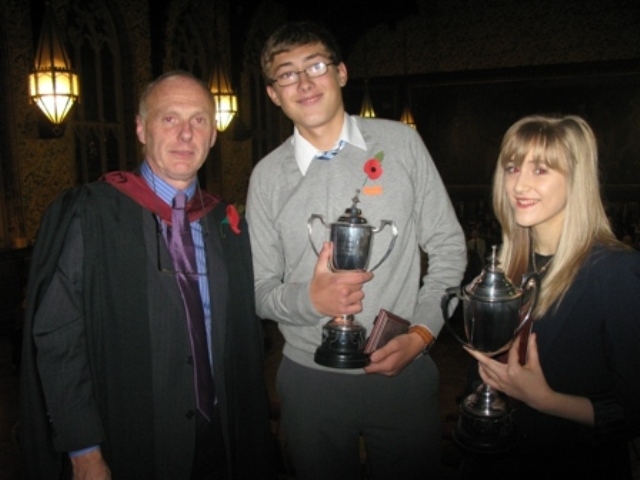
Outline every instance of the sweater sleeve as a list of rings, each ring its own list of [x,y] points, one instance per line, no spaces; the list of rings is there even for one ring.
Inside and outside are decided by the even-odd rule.
[[[414,206],[414,216],[416,220],[416,231],[421,249],[427,254],[428,264],[426,273],[423,277],[417,305],[414,315],[414,323],[424,324],[434,336],[438,335],[444,323],[440,302],[447,288],[460,285],[467,262],[465,237],[443,182],[429,152],[423,142],[419,138],[414,141],[413,149],[416,160],[414,177],[416,196],[416,202]],[[449,305],[451,309],[455,308],[456,302],[452,301]]]
[[[613,395],[604,393],[603,394],[593,395],[588,398],[592,403],[594,411],[595,427],[592,432],[594,443],[606,443],[610,441],[616,441],[620,439],[628,439],[630,434],[624,410]]]
[[[259,317],[287,324],[302,324],[315,325],[324,317],[316,311],[311,302],[309,294],[309,282],[284,282],[286,263],[285,255],[279,232],[274,228],[275,218],[279,213],[274,205],[274,185],[278,184],[277,180],[278,170],[266,168],[264,161],[256,166],[252,175],[249,188],[246,213],[249,226],[255,279],[256,308]]]
[[[598,283],[597,287],[602,303],[604,316],[603,335],[604,348],[607,353],[607,368],[611,371],[612,390],[595,394],[589,396],[594,408],[595,427],[595,439],[597,443],[605,443],[623,438],[628,439],[640,436],[640,357],[637,352],[637,346],[640,342],[640,322],[638,322],[638,311],[640,311],[640,254],[636,251],[612,255],[613,261],[607,268],[599,268],[599,274],[592,276]]]

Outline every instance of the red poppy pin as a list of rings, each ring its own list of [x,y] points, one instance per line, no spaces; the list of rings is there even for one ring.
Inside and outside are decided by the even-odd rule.
[[[232,231],[236,234],[240,234],[241,232],[240,227],[239,229],[240,216],[236,208],[233,204],[229,204],[226,209],[226,217],[221,223],[222,225],[227,224],[229,225]]]
[[[383,171],[381,164],[384,158],[384,151],[379,151],[381,152],[376,153],[374,157],[366,161],[364,166],[364,170],[367,176],[365,179],[365,184],[368,179],[376,180],[382,175]]]
[[[379,151],[374,157],[367,160],[364,165],[364,171],[366,175],[363,185],[363,193],[369,195],[377,195],[381,193],[381,185],[376,186],[366,187],[365,186],[368,180],[374,181],[380,178],[383,173],[382,162],[385,156],[383,151]]]

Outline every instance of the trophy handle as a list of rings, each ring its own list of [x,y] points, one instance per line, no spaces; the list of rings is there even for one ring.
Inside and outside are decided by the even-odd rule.
[[[309,219],[307,224],[308,230],[309,239],[313,250],[317,256],[319,256],[319,252],[316,247],[313,241],[312,235],[313,231],[313,222],[318,219],[326,229],[330,227],[325,223],[323,215],[319,214],[312,214]]]
[[[392,238],[390,242],[389,246],[385,254],[375,266],[368,271],[372,272],[378,268],[387,258],[391,252],[395,244],[396,239],[398,234],[398,230],[396,225],[394,221],[386,220],[382,220],[379,227],[372,229],[373,234],[377,233],[384,229],[386,225],[390,225],[392,232]]]
[[[531,296],[528,302],[529,305],[520,323],[514,331],[514,338],[519,334],[523,327],[524,327],[528,324],[532,310],[536,307],[540,286],[540,279],[537,273],[531,272],[524,274],[521,283],[521,288],[523,292],[523,297],[526,292],[531,291]]]
[[[459,300],[463,300],[460,295],[461,287],[448,287],[446,291],[441,300],[441,307],[443,314],[445,324],[449,330],[458,342],[467,347],[475,350],[475,348],[468,342],[462,339],[458,334],[450,323],[450,317],[448,311],[448,307],[451,299],[454,297],[458,298]]]

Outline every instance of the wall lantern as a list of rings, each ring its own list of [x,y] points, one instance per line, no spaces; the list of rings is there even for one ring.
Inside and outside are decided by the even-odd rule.
[[[53,125],[61,125],[72,107],[79,97],[79,84],[77,74],[73,71],[69,57],[63,45],[54,14],[48,1],[46,4],[44,19],[32,72],[29,76],[29,90],[30,100],[38,105]]]
[[[237,97],[233,91],[228,77],[222,66],[220,61],[216,61],[209,86],[215,102],[216,108],[216,123],[218,131],[225,131],[237,113]]]

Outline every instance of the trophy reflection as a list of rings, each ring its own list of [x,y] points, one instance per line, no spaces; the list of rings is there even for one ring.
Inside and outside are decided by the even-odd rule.
[[[489,263],[471,283],[463,287],[448,288],[441,301],[441,305],[446,324],[457,340],[464,345],[490,356],[496,356],[508,350],[514,339],[528,323],[531,312],[536,302],[539,289],[539,280],[536,274],[525,274],[519,288],[513,285],[499,265],[496,255],[496,246],[493,246]],[[517,434],[512,419],[513,405],[505,394],[483,383],[475,391],[463,399],[460,405],[460,415],[453,431],[453,439],[463,448],[477,452],[495,453],[505,451],[514,446],[517,440]],[[455,297],[461,300],[463,308],[463,324],[466,341],[459,337],[449,322],[448,308],[450,300]]]
[[[382,220],[379,227],[375,228],[368,224],[366,219],[362,217],[361,210],[357,208],[360,190],[356,190],[356,195],[352,200],[352,204],[336,222],[327,225],[322,215],[312,214],[308,221],[309,238],[314,252],[319,255],[312,238],[314,220],[319,220],[323,226],[330,230],[330,240],[333,245],[333,252],[330,262],[330,269],[335,272],[346,271],[366,271],[370,261],[374,234],[379,233],[388,225],[391,227],[392,237],[388,248],[382,259],[369,271],[373,271],[383,263],[392,251],[398,232],[394,221]],[[369,357],[364,351],[366,336],[365,328],[351,315],[342,315],[331,320],[323,326],[322,337],[322,342],[316,351],[314,359],[316,363],[326,366],[337,368],[360,368],[366,366],[369,362]]]

